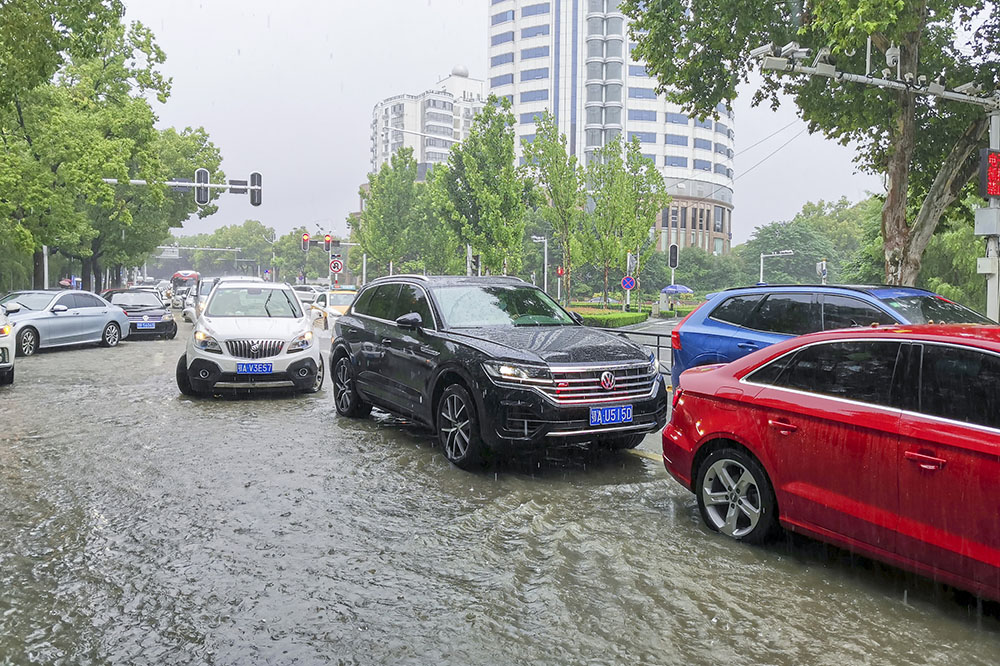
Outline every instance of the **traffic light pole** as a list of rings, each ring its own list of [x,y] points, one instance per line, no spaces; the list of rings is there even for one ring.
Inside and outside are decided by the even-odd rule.
[[[986,256],[977,261],[977,272],[987,276],[987,316],[994,321],[1000,321],[1000,197],[991,196],[987,207],[978,209],[975,214],[975,235],[986,236]],[[990,114],[990,140],[989,144],[990,150],[1000,151],[1000,108],[994,108]]]

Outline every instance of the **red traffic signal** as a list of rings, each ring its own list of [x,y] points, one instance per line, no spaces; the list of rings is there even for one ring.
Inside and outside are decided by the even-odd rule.
[[[557,276],[561,277],[563,276],[565,272],[563,267],[562,266],[558,266],[556,271],[557,275]]]
[[[1000,197],[1000,151],[996,151],[987,149],[983,149],[981,153],[980,168],[980,195],[985,198],[994,197]]]
[[[307,233],[303,233],[301,240],[301,249],[304,251],[308,251],[310,243],[310,235]]]
[[[329,253],[331,249],[332,237],[330,234],[326,234],[324,238],[324,251]]]

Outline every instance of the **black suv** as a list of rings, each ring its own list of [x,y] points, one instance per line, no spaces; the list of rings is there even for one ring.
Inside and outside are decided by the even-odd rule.
[[[586,327],[541,290],[516,278],[395,276],[372,281],[359,294],[346,314],[337,319],[331,354],[336,410],[342,416],[366,417],[373,405],[410,418],[435,429],[447,459],[466,470],[481,463],[486,452],[539,444],[550,437],[564,442],[593,441],[616,448],[635,447],[647,433],[663,428],[667,409],[667,392],[655,358],[649,350],[618,335]]]

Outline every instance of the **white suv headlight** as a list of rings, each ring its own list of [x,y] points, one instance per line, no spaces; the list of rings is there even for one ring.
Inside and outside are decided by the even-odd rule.
[[[196,347],[207,352],[214,353],[222,353],[222,348],[216,339],[205,332],[201,330],[196,330],[194,337],[194,342]]]
[[[309,349],[312,345],[313,335],[312,331],[306,331],[306,332],[293,339],[286,350],[289,352],[294,352]]]

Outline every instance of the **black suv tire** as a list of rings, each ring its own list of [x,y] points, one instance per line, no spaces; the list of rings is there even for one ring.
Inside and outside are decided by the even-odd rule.
[[[483,464],[487,448],[480,435],[479,418],[475,402],[462,384],[454,383],[445,388],[437,404],[435,421],[437,436],[445,456],[450,462],[463,469],[469,470],[479,467]]]
[[[333,370],[331,374],[331,380],[333,384],[333,394],[336,411],[341,416],[352,418],[363,418],[368,416],[372,409],[372,405],[362,400],[356,391],[354,372],[349,359],[346,355],[342,355],[333,360]]]

